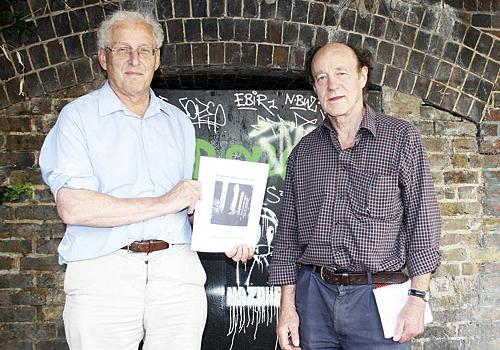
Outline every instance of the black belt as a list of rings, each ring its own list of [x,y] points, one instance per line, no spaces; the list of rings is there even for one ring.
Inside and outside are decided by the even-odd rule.
[[[324,281],[330,284],[343,285],[363,285],[370,284],[368,276],[369,273],[363,272],[348,272],[335,270],[331,268],[311,265],[306,265],[314,272],[319,274]],[[408,276],[404,273],[400,271],[382,271],[384,272],[371,273],[372,284],[397,284],[406,282],[408,280]]]
[[[170,245],[166,242],[161,240],[146,240],[142,241],[135,241],[128,245],[121,248],[121,249],[125,249],[129,251],[134,252],[149,253],[160,250],[168,249]]]

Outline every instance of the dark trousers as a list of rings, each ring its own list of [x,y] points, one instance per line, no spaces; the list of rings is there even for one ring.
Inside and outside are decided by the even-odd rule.
[[[300,321],[299,331],[300,335],[300,345],[302,350],[379,350],[392,349],[407,350],[411,349],[410,341],[402,344],[384,338],[382,327],[371,285],[349,285],[345,286],[328,284],[322,280],[320,276],[309,267],[302,267],[299,273],[296,288],[296,305]]]

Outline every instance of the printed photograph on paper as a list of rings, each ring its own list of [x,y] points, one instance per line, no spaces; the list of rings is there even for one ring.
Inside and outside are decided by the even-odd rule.
[[[253,185],[234,182],[220,177],[215,183],[213,202],[212,209],[211,224],[215,224],[233,226],[246,226],[248,222],[252,198]]]
[[[251,246],[256,245],[261,232],[259,221],[265,193],[269,168],[268,164],[254,162],[206,157],[200,157],[199,178],[202,188],[202,198],[198,201],[195,210],[191,248],[196,251],[213,252],[225,252],[231,250],[233,246],[243,244]]]

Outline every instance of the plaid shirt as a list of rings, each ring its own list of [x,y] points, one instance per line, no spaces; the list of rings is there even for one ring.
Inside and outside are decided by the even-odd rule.
[[[295,284],[299,263],[326,266],[353,272],[371,272],[400,270],[406,265],[411,277],[435,271],[440,262],[439,244],[440,232],[440,215],[426,153],[417,129],[407,122],[375,112],[366,105],[355,146],[343,151],[329,119],[325,118],[323,124],[302,139],[292,152],[288,160],[284,195],[280,218],[275,239],[272,259],[269,269],[269,283],[278,285]]]

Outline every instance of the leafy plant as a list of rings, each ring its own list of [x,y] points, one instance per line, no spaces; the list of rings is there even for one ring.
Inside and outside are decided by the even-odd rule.
[[[6,202],[13,202],[32,197],[33,192],[32,183],[19,183],[14,185],[4,185],[0,186],[0,205]]]

